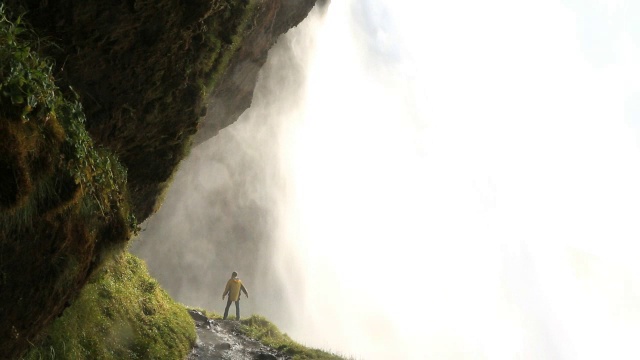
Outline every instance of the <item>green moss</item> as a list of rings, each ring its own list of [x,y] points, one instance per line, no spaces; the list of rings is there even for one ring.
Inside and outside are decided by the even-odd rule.
[[[194,323],[184,307],[172,300],[164,290],[159,287],[157,281],[150,277],[143,261],[130,254],[126,253],[118,255],[103,266],[83,289],[78,298],[52,325],[43,341],[36,347],[31,348],[23,359],[184,359],[191,350],[196,338]]]
[[[124,214],[112,214],[112,208],[122,209],[128,207],[124,192],[127,176],[126,169],[106,150],[95,147],[85,127],[86,120],[80,102],[64,98],[55,84],[52,72],[52,63],[32,50],[33,45],[38,39],[19,17],[14,21],[10,21],[5,14],[5,7],[0,3],[0,121],[0,133],[4,141],[0,148],[1,162],[6,168],[0,180],[0,210],[11,210],[1,215],[12,216],[15,211],[28,210],[22,218],[29,220],[37,215],[37,209],[33,199],[48,197],[60,192],[52,183],[60,180],[60,175],[68,175],[81,194],[89,197],[89,201],[104,219]],[[63,206],[57,206],[61,211],[81,201],[82,196],[71,196]],[[130,230],[136,229],[135,220],[131,215],[129,221]]]
[[[213,17],[209,19],[210,24],[217,30],[209,33],[207,39],[208,46],[215,51],[212,51],[215,55],[210,63],[202,67],[207,70],[207,76],[203,79],[208,81],[203,84],[207,93],[212,90],[228,67],[231,57],[236,53],[245,37],[251,30],[251,26],[258,13],[257,11],[260,1],[252,0],[245,3],[241,1],[229,2],[225,7],[226,11],[224,12],[227,22],[221,22],[217,19]],[[215,24],[226,24],[223,28]]]
[[[105,256],[114,250],[121,250],[136,227],[130,208],[126,189],[127,173],[114,156],[106,150],[95,146],[85,127],[85,117],[78,99],[65,98],[54,82],[52,62],[35,51],[42,42],[20,17],[8,18],[5,7],[0,4],[0,314],[0,354],[9,358],[19,356],[30,343],[36,340],[41,329],[49,325],[55,316],[62,312],[66,303],[72,302],[80,289]]]
[[[310,359],[335,360],[345,360],[341,357],[322,350],[310,348],[302,345],[292,340],[288,335],[284,334],[272,323],[262,316],[254,315],[249,318],[241,320],[242,330],[246,335],[257,340],[266,345],[286,354],[296,360]]]
[[[183,1],[167,0],[122,2],[49,0],[45,1],[21,0],[5,0],[5,4],[15,9],[22,9],[38,36],[56,39],[56,46],[42,46],[42,51],[55,60],[53,69],[58,85],[71,85],[78,94],[87,118],[86,126],[93,140],[113,152],[128,170],[128,186],[133,202],[133,211],[139,219],[143,220],[158,208],[160,195],[168,184],[178,164],[188,153],[191,139],[206,108],[206,98],[227,68],[232,55],[236,52],[250,27],[260,1],[252,0],[197,0]]]

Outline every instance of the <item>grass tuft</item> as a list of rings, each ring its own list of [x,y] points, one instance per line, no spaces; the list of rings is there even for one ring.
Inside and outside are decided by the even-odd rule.
[[[252,315],[251,317],[241,320],[242,327],[241,328],[244,334],[259,341],[267,346],[271,347],[289,356],[294,360],[314,359],[319,360],[344,360],[344,358],[326,351],[307,347],[292,340],[288,335],[283,333],[272,323],[262,316],[256,315]]]

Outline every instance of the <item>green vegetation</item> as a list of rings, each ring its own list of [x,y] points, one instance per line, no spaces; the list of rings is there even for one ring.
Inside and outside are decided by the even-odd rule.
[[[85,118],[79,101],[68,101],[63,98],[54,82],[51,63],[46,59],[41,59],[31,48],[33,33],[21,23],[20,17],[13,23],[6,18],[4,6],[0,3],[0,115],[3,121],[1,128],[5,136],[2,147],[3,165],[17,174],[15,182],[12,171],[3,172],[0,182],[0,207],[12,211],[11,215],[29,200],[29,193],[40,179],[46,182],[57,165],[69,174],[82,193],[90,197],[86,205],[96,207],[92,211],[98,210],[102,217],[111,216],[109,206],[120,208],[127,205],[122,190],[126,184],[126,171],[113,156],[104,150],[95,148],[85,128]],[[135,220],[130,218],[129,226],[131,230],[135,229]],[[35,212],[34,206],[22,206],[26,210],[31,210],[30,215]],[[26,219],[34,217],[25,215],[20,218]]]
[[[242,327],[241,328],[244,334],[259,341],[264,344],[292,357],[295,360],[313,359],[332,360],[345,360],[341,357],[322,350],[310,348],[297,343],[291,339],[288,335],[281,333],[279,329],[265,318],[257,315],[254,315],[249,318],[241,320]]]
[[[156,210],[161,202],[161,196],[178,164],[187,154],[201,117],[205,114],[207,97],[226,70],[233,55],[239,48],[246,34],[251,28],[261,2],[253,0],[191,0],[185,2],[170,0],[123,2],[50,0],[42,2],[23,0],[5,0],[6,5],[24,12],[24,18],[31,23],[39,37],[55,39],[55,46],[40,46],[39,50],[54,59],[53,68],[57,84],[64,88],[71,86],[78,95],[87,119],[86,127],[95,143],[111,150],[128,170],[128,186],[134,213],[138,219],[143,220]]]
[[[125,242],[136,229],[135,219],[130,211],[126,187],[127,173],[114,156],[104,149],[95,146],[84,126],[85,118],[79,101],[66,99],[54,82],[51,62],[34,52],[42,44],[33,31],[18,17],[10,20],[3,5],[0,5],[0,312],[0,353],[10,357],[20,353],[53,318],[64,309],[65,304],[72,301],[89,276],[108,254],[123,247]]]
[[[190,351],[196,337],[194,323],[184,307],[174,302],[148,273],[144,262],[129,253],[118,255],[103,266],[82,290],[78,298],[52,325],[43,341],[36,347],[31,348],[24,360],[52,359],[184,359]]]
[[[220,77],[228,67],[231,57],[236,53],[244,38],[251,29],[251,25],[258,14],[256,10],[260,2],[255,0],[251,0],[247,2],[239,1],[218,2],[216,6],[216,12],[220,12],[224,20],[216,17],[209,17],[207,26],[212,30],[208,32],[206,44],[214,55],[206,61],[200,67],[207,70],[208,74],[204,79],[208,79],[207,83],[203,83],[205,93],[209,93],[220,79]],[[232,32],[228,31],[233,28]],[[220,25],[224,23],[224,27]]]

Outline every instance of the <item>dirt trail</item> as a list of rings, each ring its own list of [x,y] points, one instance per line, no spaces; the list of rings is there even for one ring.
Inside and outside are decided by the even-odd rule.
[[[189,310],[190,315],[194,319],[196,326],[196,330],[198,337],[196,345],[186,360],[281,360],[290,359],[290,357],[284,355],[272,348],[266,346],[242,334],[239,330],[240,326],[239,322],[232,320],[223,320],[209,319],[199,311]]]

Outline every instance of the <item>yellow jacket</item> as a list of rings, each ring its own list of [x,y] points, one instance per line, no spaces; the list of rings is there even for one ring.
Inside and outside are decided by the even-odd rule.
[[[241,290],[248,296],[247,290],[246,289],[239,278],[230,278],[227,283],[223,294],[223,298],[228,292],[230,301],[238,301],[240,297],[240,292]]]

